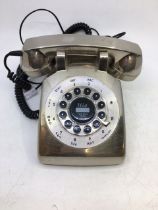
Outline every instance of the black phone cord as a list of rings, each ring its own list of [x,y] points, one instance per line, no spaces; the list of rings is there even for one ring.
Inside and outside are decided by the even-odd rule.
[[[31,109],[28,105],[25,98],[24,94],[24,90],[23,89],[20,85],[21,84],[15,83],[15,94],[17,102],[20,108],[24,115],[30,119],[38,119],[39,115],[39,110],[34,110],[36,111],[31,110]],[[28,76],[24,73],[20,67],[20,65],[17,70],[17,75],[21,75],[21,79],[26,80],[27,80]]]

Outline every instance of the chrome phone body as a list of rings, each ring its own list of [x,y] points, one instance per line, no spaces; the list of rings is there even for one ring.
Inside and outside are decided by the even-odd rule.
[[[125,129],[123,103],[122,93],[120,79],[129,81],[135,79],[140,73],[142,58],[141,51],[138,45],[125,41],[112,38],[83,35],[57,35],[55,36],[48,36],[30,39],[25,42],[23,50],[24,52],[21,63],[22,68],[30,77],[38,77],[47,74],[47,78],[43,81],[41,100],[39,126],[39,158],[43,164],[64,165],[107,165],[118,164],[123,161],[125,154]]]

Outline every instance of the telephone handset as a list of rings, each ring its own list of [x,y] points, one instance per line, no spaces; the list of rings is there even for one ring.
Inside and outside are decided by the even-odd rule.
[[[124,118],[123,101],[120,80],[124,80],[128,81],[133,80],[139,75],[141,70],[142,56],[141,49],[137,44],[119,39],[107,37],[90,35],[65,34],[63,35],[57,35],[32,38],[25,41],[23,48],[23,55],[21,58],[21,67],[26,74],[30,77],[38,77],[44,75],[48,77],[44,80],[42,88],[39,127],[39,157],[41,161],[46,164],[63,165],[108,165],[121,163],[124,158],[125,152],[125,129]]]

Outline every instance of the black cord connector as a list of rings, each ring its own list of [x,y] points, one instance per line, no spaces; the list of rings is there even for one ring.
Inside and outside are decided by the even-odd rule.
[[[115,35],[111,37],[115,38],[120,38],[126,34],[126,32],[122,32]]]

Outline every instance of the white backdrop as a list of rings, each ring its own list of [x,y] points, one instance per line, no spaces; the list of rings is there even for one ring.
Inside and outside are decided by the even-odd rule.
[[[0,210],[37,210],[41,209],[50,210],[93,210],[97,209],[101,210],[105,209],[110,210],[158,210],[158,71],[157,67],[158,55],[157,51],[158,47],[158,0],[152,0],[148,1],[140,0],[114,0],[108,1],[102,0],[79,0],[81,1],[67,0],[63,1],[59,0],[36,0],[32,1],[16,0],[0,0],[0,98],[0,116],[1,120],[0,133]],[[6,79],[6,72],[3,65],[3,57],[8,51],[22,48],[18,35],[18,30],[20,22],[24,16],[32,10],[39,8],[46,8],[55,12],[61,21],[65,30],[72,23],[80,21],[84,22],[97,29],[103,35],[107,34],[112,35],[122,31],[128,32],[124,39],[139,43],[143,52],[143,63],[142,74],[134,82],[122,82],[125,105],[127,140],[127,152],[125,161],[122,165],[105,167],[64,167],[46,166],[39,163],[37,156],[37,126],[38,122],[27,119],[20,111],[14,96],[14,86],[10,81]],[[61,33],[54,19],[48,13],[40,13],[30,17],[24,26],[24,38],[32,36]],[[11,58],[9,63],[14,70],[18,64],[19,60]],[[39,97],[32,98],[32,106],[37,108],[39,103]]]

